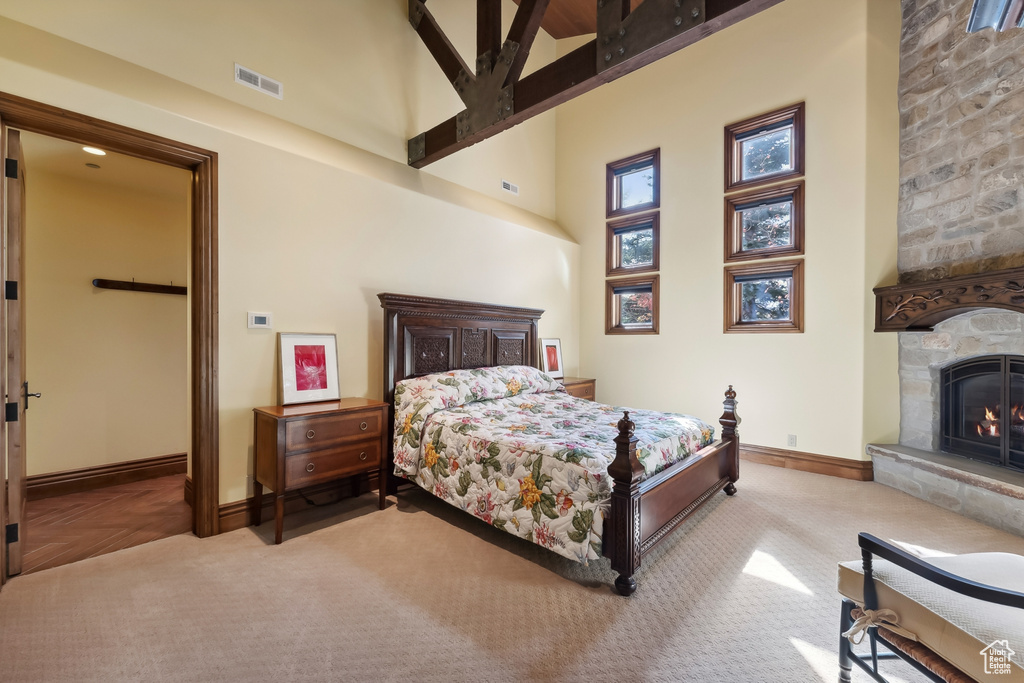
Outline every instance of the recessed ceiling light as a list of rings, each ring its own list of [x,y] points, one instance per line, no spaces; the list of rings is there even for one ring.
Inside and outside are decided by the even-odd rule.
[[[99,156],[104,156],[107,154],[104,150],[94,147],[88,146],[81,148],[87,153]]]
[[[85,165],[90,168],[94,169],[98,169],[102,168],[97,164],[93,163],[86,163]]]

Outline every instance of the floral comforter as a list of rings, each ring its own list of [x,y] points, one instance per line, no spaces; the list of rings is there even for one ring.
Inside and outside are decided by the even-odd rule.
[[[603,520],[610,498],[610,480],[606,471],[615,454],[616,424],[624,410],[569,396],[559,382],[534,368],[523,366],[503,366],[473,370],[460,370],[402,381],[396,387],[395,474],[412,480],[435,495],[497,527],[583,563],[600,557]],[[627,409],[636,426],[637,455],[648,477],[713,442],[713,428],[697,418],[682,415]]]

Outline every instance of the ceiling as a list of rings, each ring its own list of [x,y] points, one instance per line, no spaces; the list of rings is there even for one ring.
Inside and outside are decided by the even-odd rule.
[[[555,39],[560,39],[577,36],[596,33],[596,0],[551,0],[542,22],[542,28]],[[633,10],[644,0],[631,0]],[[521,0],[512,0],[518,5]]]
[[[113,185],[148,194],[177,194],[188,187],[190,173],[186,170],[109,151],[104,157],[83,152],[82,145],[57,138],[21,130],[21,137],[27,177],[27,182],[31,183],[32,173],[48,173],[84,181]],[[99,168],[87,167],[86,163],[97,164]]]

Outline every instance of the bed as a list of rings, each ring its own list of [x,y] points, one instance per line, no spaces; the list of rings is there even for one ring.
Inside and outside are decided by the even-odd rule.
[[[726,390],[720,438],[714,441],[712,427],[692,417],[648,411],[619,412],[611,407],[568,396],[557,382],[538,370],[537,326],[542,310],[384,293],[378,295],[384,311],[384,396],[390,407],[394,438],[380,469],[380,508],[402,483],[415,483],[486,522],[583,563],[605,555],[618,575],[614,586],[621,595],[633,594],[642,558],[719,490],[733,496],[739,472],[736,395],[731,386]]]

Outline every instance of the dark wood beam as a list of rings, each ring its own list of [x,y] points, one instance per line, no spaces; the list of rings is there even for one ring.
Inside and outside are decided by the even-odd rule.
[[[502,46],[501,31],[501,0],[477,0],[477,50],[478,60],[477,69],[478,73],[492,68]],[[482,63],[486,56],[487,64]]]
[[[471,81],[474,72],[465,62],[440,28],[432,15],[421,0],[409,0],[409,13],[410,22],[421,38],[423,42],[438,64],[449,82],[455,83],[462,73]]]
[[[602,62],[607,50],[599,51],[596,39],[514,83],[514,111],[494,123],[469,133],[457,134],[457,117],[452,117],[410,141],[409,164],[421,168],[471,145],[491,137],[513,126],[606,83],[617,79],[777,4],[783,0],[705,0],[703,22],[689,30],[681,31],[670,38],[649,47],[637,42],[623,41],[624,53],[614,55],[606,69],[598,71],[599,55]],[[652,20],[650,10],[645,16],[644,7],[650,5],[652,10],[663,5],[656,0],[646,0],[630,14],[627,20],[643,26]],[[675,15],[665,15],[665,20],[673,23]],[[626,30],[627,37],[639,33]]]
[[[509,32],[507,41],[516,43],[519,45],[503,84],[508,85],[519,80],[528,58],[535,38],[539,30],[550,0],[521,0]]]

